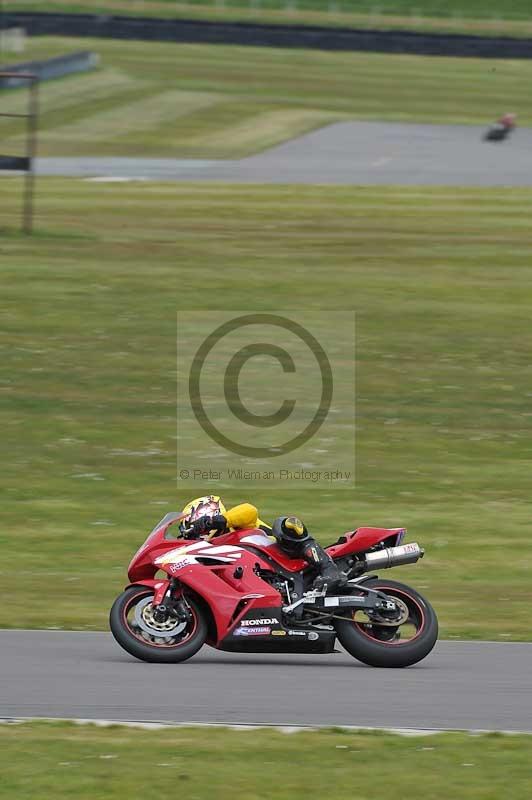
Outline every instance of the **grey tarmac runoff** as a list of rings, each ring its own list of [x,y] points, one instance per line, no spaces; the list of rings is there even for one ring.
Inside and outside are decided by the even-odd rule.
[[[73,176],[97,179],[181,181],[219,181],[237,183],[280,184],[398,185],[501,186],[532,186],[532,129],[519,129],[504,143],[490,143],[481,141],[484,129],[477,126],[366,122],[339,122],[292,140],[257,155],[237,160],[195,160],[104,157],[37,158],[37,173],[44,175]]]

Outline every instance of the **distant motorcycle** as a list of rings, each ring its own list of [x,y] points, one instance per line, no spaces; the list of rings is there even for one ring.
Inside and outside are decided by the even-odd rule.
[[[437,616],[428,601],[410,586],[367,573],[371,570],[416,563],[425,553],[417,543],[403,543],[406,530],[364,527],[346,533],[326,550],[346,575],[346,583],[334,591],[312,589],[316,569],[303,560],[290,558],[263,530],[240,530],[196,540],[182,538],[177,524],[185,515],[170,513],[159,522],[132,559],[127,572],[131,583],[115,601],[110,612],[110,628],[117,642],[131,655],[148,662],[182,662],[197,653],[204,643],[221,650],[236,652],[279,653],[333,653],[336,640],[355,658],[369,665],[383,667],[407,667],[426,657],[437,641],[438,629]]]
[[[485,133],[483,137],[485,141],[502,141],[506,139],[514,129],[516,124],[516,115],[508,113],[504,115],[491,126]]]

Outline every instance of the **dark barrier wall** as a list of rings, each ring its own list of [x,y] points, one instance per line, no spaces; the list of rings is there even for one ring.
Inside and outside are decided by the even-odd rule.
[[[260,46],[313,48],[328,50],[342,50],[494,58],[532,58],[532,40],[519,38],[415,33],[406,31],[373,31],[299,26],[155,19],[89,15],[33,13],[5,14],[5,26],[23,26],[30,35],[48,34],[194,43],[210,43]]]
[[[30,73],[35,75],[42,81],[64,76],[71,73],[91,70],[97,66],[98,60],[97,54],[87,51],[83,51],[40,61],[31,61],[3,66],[0,71],[12,73]],[[14,88],[27,85],[26,79],[13,77],[0,77],[0,88]]]
[[[31,161],[29,157],[24,157],[0,155],[0,170],[15,171],[28,171],[31,166]]]

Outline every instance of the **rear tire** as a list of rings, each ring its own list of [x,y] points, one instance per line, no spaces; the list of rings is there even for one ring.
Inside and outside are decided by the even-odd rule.
[[[345,649],[355,658],[371,666],[379,667],[402,668],[419,662],[429,654],[437,641],[438,633],[438,624],[437,617],[432,607],[425,598],[409,586],[391,580],[377,579],[365,583],[370,588],[380,590],[393,597],[397,597],[409,610],[408,623],[415,628],[415,635],[405,641],[400,638],[400,626],[394,627],[359,622],[349,618],[344,621],[336,619],[335,623],[338,639]],[[389,636],[393,631],[394,637]]]
[[[115,601],[110,612],[110,628],[115,639],[122,648],[135,657],[146,662],[159,663],[179,663],[195,655],[203,645],[207,637],[207,625],[199,606],[192,599],[186,598],[190,614],[190,619],[181,631],[177,619],[175,629],[179,631],[175,635],[171,628],[167,631],[162,631],[158,628],[152,628],[142,619],[143,627],[139,627],[137,608],[147,608],[149,613],[150,602],[148,598],[153,597],[153,590],[141,585],[127,588]]]

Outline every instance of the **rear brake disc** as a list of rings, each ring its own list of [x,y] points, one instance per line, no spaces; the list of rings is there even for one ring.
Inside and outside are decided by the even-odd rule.
[[[396,597],[394,597],[394,602],[400,612],[400,614],[398,618],[392,620],[389,618],[383,617],[377,612],[373,612],[367,611],[366,613],[371,623],[381,626],[391,626],[395,627],[402,624],[407,621],[410,615],[410,612],[407,606],[403,601]]]

